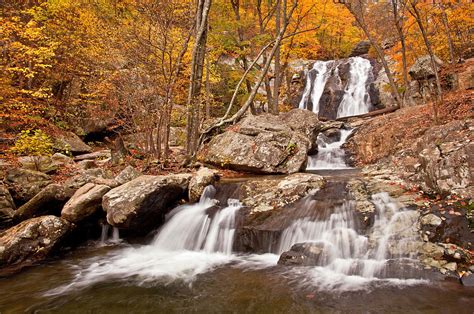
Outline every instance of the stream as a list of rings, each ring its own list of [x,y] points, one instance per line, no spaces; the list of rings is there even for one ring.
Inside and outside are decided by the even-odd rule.
[[[308,214],[293,221],[282,232],[277,246],[268,245],[268,252],[257,254],[243,253],[233,250],[241,202],[231,198],[220,204],[216,199],[221,197],[213,186],[208,186],[198,203],[178,206],[167,215],[167,221],[152,238],[131,244],[119,239],[118,230],[105,226],[101,238],[63,256],[10,277],[0,279],[0,307],[9,313],[24,312],[230,312],[284,313],[289,312],[365,312],[369,309],[374,312],[448,312],[471,313],[474,306],[474,289],[461,286],[456,280],[442,280],[433,273],[420,270],[416,255],[408,249],[418,236],[414,227],[418,215],[417,211],[402,207],[386,193],[373,194],[371,200],[377,211],[369,231],[362,232],[355,214],[355,201],[346,200],[330,208],[310,214],[317,205],[317,200],[308,198],[299,204],[301,212]],[[351,169],[344,163],[344,152],[341,147],[351,130],[342,130],[339,139],[331,143],[321,137],[318,141],[320,154],[310,158],[308,170],[325,169],[319,173],[336,182],[358,174],[356,169]],[[285,266],[277,264],[281,254],[297,243],[308,243],[323,252],[313,266]]]

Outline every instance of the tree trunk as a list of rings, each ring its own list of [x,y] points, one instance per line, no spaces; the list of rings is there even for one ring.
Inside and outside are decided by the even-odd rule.
[[[273,102],[271,105],[272,108],[271,111],[274,114],[278,114],[279,93],[280,83],[280,56],[281,48],[279,44],[275,52],[274,61],[274,75]],[[275,18],[275,34],[279,34],[281,26],[282,1],[286,0],[277,0]],[[270,110],[270,103],[269,108]]]
[[[196,149],[197,139],[199,131],[199,114],[201,102],[201,96],[202,79],[206,47],[207,35],[208,16],[211,5],[211,0],[199,0],[196,13],[195,41],[192,54],[191,72],[190,79],[190,86],[188,95],[187,110],[187,128],[186,126],[187,135],[186,150],[188,155],[193,155]]]
[[[430,57],[431,63],[435,76],[437,92],[437,100],[432,102],[433,106],[433,114],[434,122],[438,124],[438,103],[442,103],[442,92],[441,85],[438,72],[438,67],[436,62],[434,53],[432,49],[431,44],[428,38],[424,25],[423,25],[420,13],[417,7],[417,0],[410,2],[411,7],[413,11],[411,12],[415,19],[418,25]]]

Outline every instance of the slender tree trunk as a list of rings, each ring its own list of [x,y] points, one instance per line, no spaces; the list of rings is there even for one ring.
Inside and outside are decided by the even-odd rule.
[[[422,20],[421,15],[418,9],[416,0],[410,3],[412,9],[412,13],[418,25],[423,38],[424,42],[429,54],[432,68],[434,72],[436,82],[437,94],[437,100],[432,102],[433,106],[433,112],[434,122],[438,124],[438,103],[442,103],[442,90],[439,76],[438,71],[438,67],[436,62],[434,53],[432,49],[431,44],[429,40],[424,26]]]
[[[274,61],[274,75],[273,102],[271,105],[272,108],[271,111],[274,114],[278,114],[279,93],[280,83],[280,57],[281,47],[279,44],[275,52]],[[281,26],[282,0],[277,0],[275,18],[275,34],[279,34]],[[270,103],[269,108],[270,110]]]
[[[448,18],[443,3],[440,1],[438,4],[441,11],[441,18],[447,37],[449,51],[450,57],[450,63],[454,63],[455,61],[455,55],[453,43],[451,35],[451,30],[450,30]]]
[[[196,15],[195,41],[192,54],[191,72],[190,79],[190,86],[188,95],[187,112],[187,135],[186,150],[188,155],[193,155],[196,149],[197,139],[199,131],[199,114],[201,102],[201,95],[202,79],[206,47],[207,35],[208,16],[211,5],[211,0],[198,0]]]
[[[399,38],[401,44],[402,62],[402,71],[404,87],[403,98],[403,103],[405,106],[407,92],[409,85],[407,65],[406,50],[406,45],[405,34],[403,28],[403,16],[401,11],[400,2],[399,0],[392,0],[393,13],[394,17],[394,22]]]

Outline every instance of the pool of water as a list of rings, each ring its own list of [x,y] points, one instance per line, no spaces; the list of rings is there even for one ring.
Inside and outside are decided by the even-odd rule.
[[[354,313],[381,312],[401,313],[432,312],[472,313],[474,309],[474,288],[465,287],[454,281],[412,281],[382,280],[359,282],[354,277],[351,285],[346,287],[325,285],[320,283],[333,280],[337,282],[339,278],[320,273],[313,267],[289,268],[275,265],[277,256],[235,256],[189,278],[172,278],[165,276],[157,276],[152,280],[144,280],[137,272],[120,276],[109,276],[105,273],[101,280],[85,280],[92,263],[113,264],[111,257],[119,255],[125,250],[130,250],[130,246],[104,246],[94,244],[79,249],[58,260],[54,260],[28,269],[16,275],[0,279],[0,313],[32,312],[39,313],[77,313],[174,312],[219,313],[227,312],[250,313],[286,313],[290,312],[305,313],[348,312]],[[87,284],[70,285],[79,282]]]

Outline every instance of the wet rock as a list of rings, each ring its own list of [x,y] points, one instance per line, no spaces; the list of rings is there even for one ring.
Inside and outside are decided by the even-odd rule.
[[[422,245],[421,250],[422,253],[435,259],[441,259],[444,255],[444,247],[431,242],[427,242]]]
[[[302,243],[294,244],[289,251],[285,252],[281,254],[278,263],[279,265],[292,266],[322,266],[326,264],[329,258],[329,255],[325,246],[324,243],[316,242],[306,242]]]
[[[56,136],[54,146],[57,150],[69,152],[75,155],[79,154],[88,153],[92,152],[92,148],[86,144],[75,134],[71,132],[67,132]]]
[[[441,225],[443,221],[442,220],[441,218],[433,214],[428,214],[426,215],[421,217],[420,220],[421,224],[424,225],[434,226],[435,227]]]
[[[159,226],[164,221],[164,216],[171,207],[179,200],[186,196],[188,185],[191,178],[191,174],[176,174],[178,175],[156,176],[144,175],[111,190],[104,195],[102,203],[103,208],[107,213],[107,219],[108,223],[121,229],[125,229],[139,233],[146,233]]]
[[[412,67],[410,67],[409,72],[410,76],[415,80],[426,80],[434,77],[435,73],[431,63],[431,60],[429,55],[425,55],[417,59],[416,60]],[[443,63],[439,58],[435,56],[435,61],[438,67],[443,65]],[[439,67],[438,70],[439,72]]]
[[[17,169],[12,169],[7,172],[6,178],[5,182],[14,200],[21,204],[25,203],[37,194],[42,189],[51,183],[50,176],[41,172],[31,170],[16,168]]]
[[[74,157],[74,160],[77,161],[85,160],[87,159],[94,160],[98,159],[99,160],[104,159],[111,158],[111,151],[107,149],[106,150],[102,150],[91,153],[86,154],[82,154]]]
[[[7,188],[2,184],[0,184],[0,229],[2,229],[10,225],[16,209],[13,199],[10,194]]]
[[[125,183],[137,178],[138,177],[142,174],[141,173],[131,166],[129,165],[116,176],[115,181],[120,185],[125,184]]]
[[[42,260],[46,258],[63,238],[71,228],[71,224],[65,220],[61,218],[53,216],[42,216],[24,221],[0,234],[0,265],[3,267],[17,268],[18,269]]]
[[[460,280],[463,285],[469,287],[474,287],[474,275],[472,274],[468,275],[466,275],[462,276]]]
[[[304,168],[307,160],[307,154],[314,144],[306,134],[302,132],[300,126],[296,127],[291,116],[305,117],[306,122],[302,120],[298,125],[309,126],[311,121],[316,122],[314,115],[307,112],[301,116],[301,109],[295,109],[284,115],[278,116],[267,114],[247,117],[238,125],[220,135],[216,136],[199,151],[198,159],[205,163],[220,167],[228,168],[239,171],[246,171],[256,173],[294,173]],[[304,127],[307,131],[310,128]]]
[[[63,206],[69,198],[73,195],[74,191],[70,189],[66,188],[62,185],[58,184],[50,184],[42,190],[36,195],[26,203],[20,207],[18,209],[15,213],[14,218],[15,220],[19,221],[39,216],[46,214],[59,214]]]
[[[105,185],[97,185],[92,183],[88,183],[76,191],[69,201],[65,204],[61,212],[61,217],[73,223],[77,223],[95,213],[101,206],[102,201],[102,197],[110,190],[110,187]]]
[[[198,202],[206,186],[214,184],[219,178],[217,171],[215,171],[205,167],[201,167],[197,172],[191,179],[189,185],[189,202]]]

